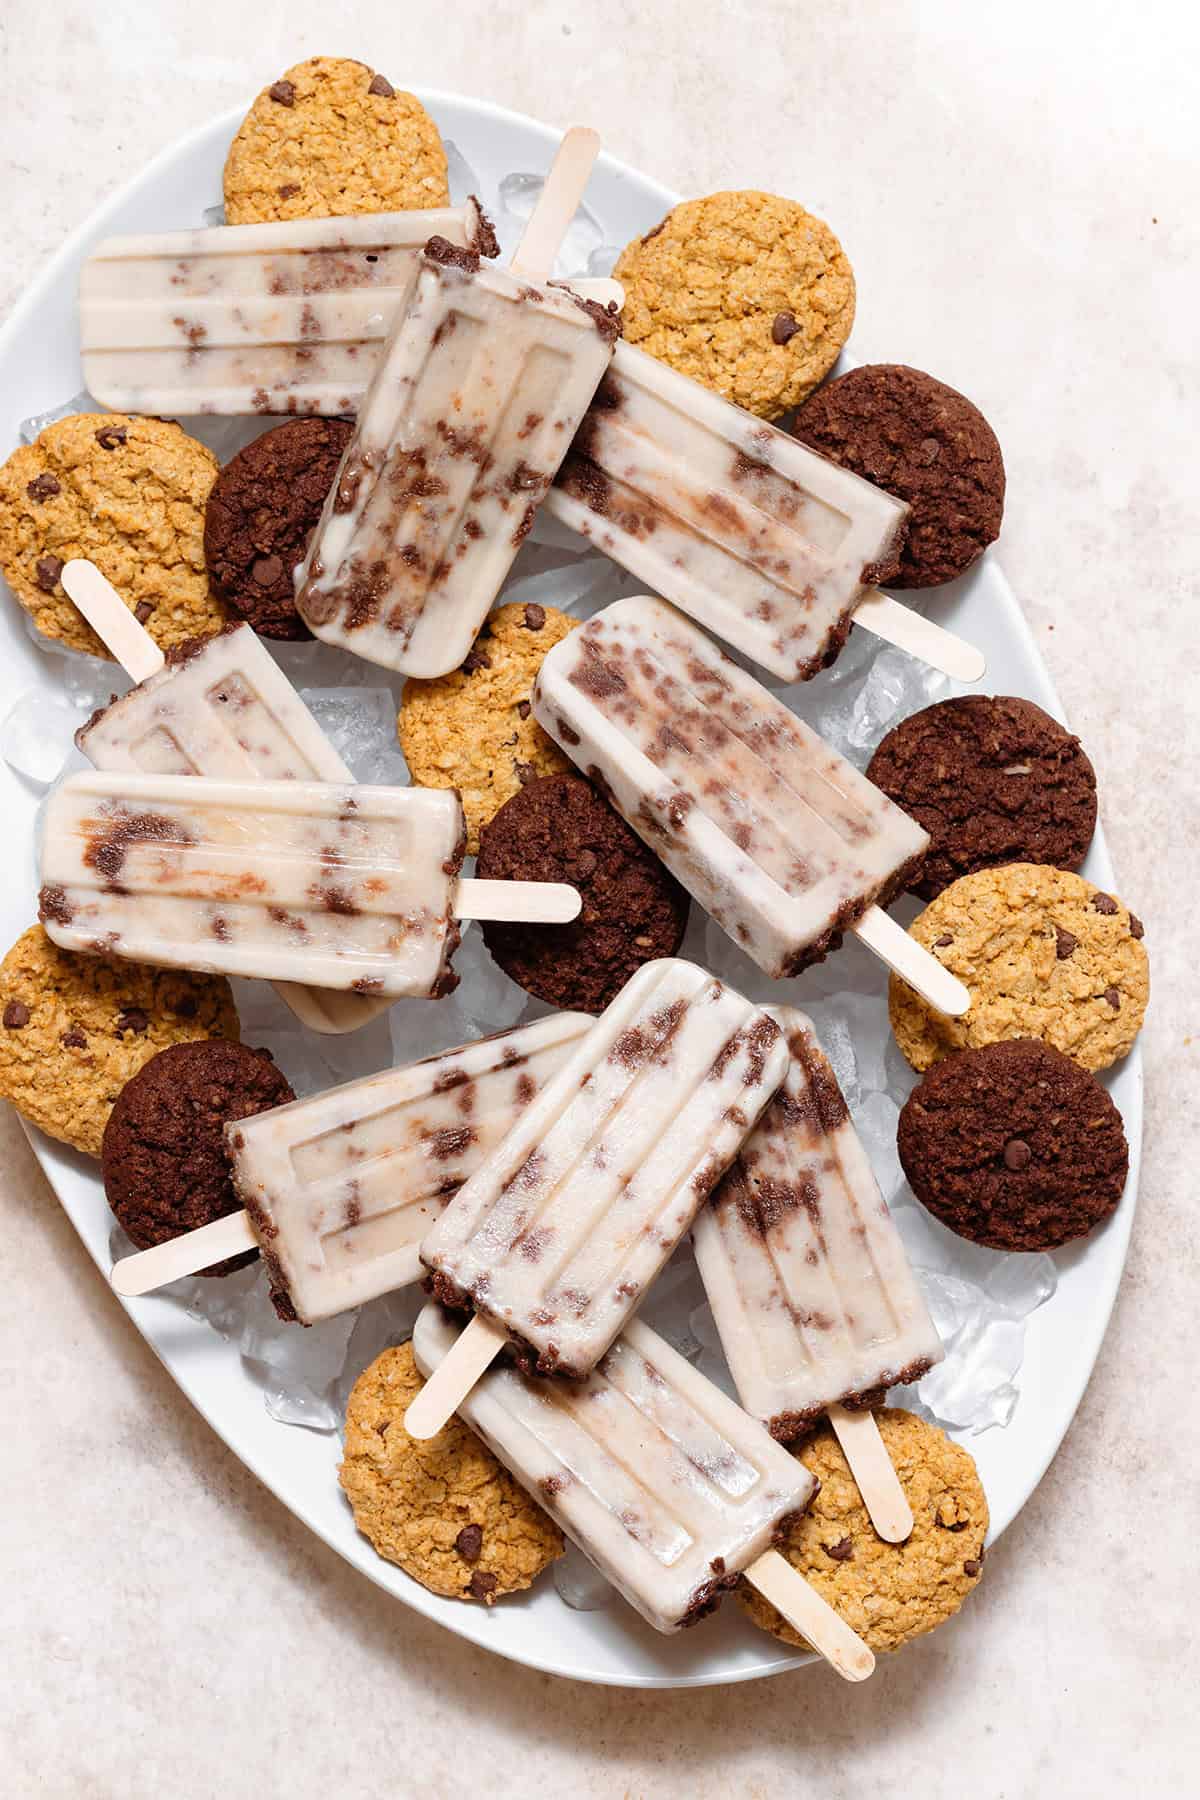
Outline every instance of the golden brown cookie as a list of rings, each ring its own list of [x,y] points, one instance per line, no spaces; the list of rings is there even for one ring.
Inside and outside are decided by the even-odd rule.
[[[37,924],[24,932],[0,964],[0,1095],[46,1133],[98,1158],[111,1108],[126,1083],[158,1052],[174,1044],[215,1037],[239,1040],[239,1023],[229,984],[222,978],[73,953],[58,948]]]
[[[149,417],[92,413],[71,415],[46,427],[32,444],[16,449],[0,470],[0,570],[42,635],[102,658],[110,654],[62,590],[61,566],[76,557],[96,563],[162,649],[224,626],[228,615],[209,587],[203,548],[206,502],[220,467],[214,454],[175,423]]]
[[[571,770],[572,766],[532,717],[530,698],[533,682],[547,652],[581,622],[550,607],[516,603],[502,606],[490,614],[461,668],[434,680],[408,680],[402,693],[397,734],[415,784],[459,789],[468,827],[468,854],[478,853],[480,831],[518,788],[537,777]]]
[[[436,126],[417,99],[359,61],[315,56],[293,67],[259,94],[232,142],[223,173],[226,217],[230,224],[440,207],[449,203],[446,157]]]
[[[624,338],[761,417],[773,419],[802,402],[832,368],[854,322],[855,284],[850,264],[830,228],[794,201],[758,191],[726,191],[678,205],[655,229],[625,247],[613,273],[625,286]]]
[[[1016,1038],[1040,1038],[1091,1072],[1105,1068],[1128,1053],[1141,1026],[1149,995],[1149,970],[1141,923],[1121,902],[1071,872],[1019,862],[966,875],[944,890],[910,926],[910,934],[965,983],[972,996],[968,1012],[956,1019],[934,1011],[897,976],[891,977],[889,999],[891,1025],[902,1053],[921,1072],[952,1052]]]
[[[359,1376],[350,1395],[345,1422],[345,1457],[338,1474],[359,1528],[378,1552],[432,1592],[451,1598],[486,1602],[529,1587],[564,1548],[562,1534],[468,1427],[455,1416],[431,1440],[412,1440],[402,1426],[407,1407],[423,1385],[409,1344],[387,1349]]]
[[[833,1430],[825,1425],[796,1452],[821,1485],[811,1507],[792,1528],[780,1548],[791,1563],[875,1653],[889,1652],[952,1618],[981,1578],[988,1521],[987,1502],[971,1455],[933,1425],[907,1411],[886,1408],[874,1415],[914,1515],[914,1531],[902,1545],[885,1542],[874,1530]],[[737,1594],[753,1623],[789,1644],[810,1647],[765,1598],[743,1581]]]

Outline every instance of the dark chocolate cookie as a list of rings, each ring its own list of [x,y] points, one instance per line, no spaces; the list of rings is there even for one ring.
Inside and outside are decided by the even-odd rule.
[[[899,589],[925,588],[947,582],[962,574],[999,534],[1006,490],[1002,453],[993,431],[977,408],[959,392],[919,371],[905,366],[880,364],[859,367],[818,389],[798,411],[794,434],[807,445],[908,503],[912,509],[898,574],[888,584]]]
[[[905,720],[882,739],[867,770],[870,779],[925,828],[933,841],[909,883],[910,890],[929,901],[962,875],[1007,863],[1030,862],[1074,870],[1084,860],[1095,828],[1097,807],[1094,769],[1077,739],[1032,702],[1020,698],[977,695],[938,702]]]
[[[149,1248],[240,1209],[228,1173],[223,1140],[224,1124],[292,1101],[294,1092],[267,1052],[235,1042],[204,1040],[170,1046],[149,1060],[119,1093],[104,1133],[101,1156],[106,1195],[116,1217],[138,1249]],[[199,1272],[207,1276],[227,1275],[255,1260],[256,1250],[224,1260]]]
[[[1086,1234],[1113,1211],[1121,1198],[1128,1170],[1128,1149],[1120,1114],[1104,1087],[1067,1057],[1037,1039],[1014,1039],[951,1055],[930,1069],[901,1110],[897,1146],[904,1171],[917,1197],[941,1222],[964,1238],[997,1249],[1024,1251],[1050,1250]]]
[[[600,1013],[637,968],[649,960],[676,954],[686,926],[689,903],[685,892],[641,840],[585,779],[564,773],[533,780],[500,808],[483,830],[476,872],[481,878],[562,881],[578,887],[584,901],[579,918],[567,926],[485,923],[482,930],[488,948],[500,968],[530,993],[556,1007]]]
[[[203,544],[211,582],[221,598],[262,636],[279,639],[304,640],[311,636],[295,608],[293,570],[302,560],[353,428],[349,422],[332,418],[309,417],[292,420],[263,434],[239,452],[219,474],[208,500]]]

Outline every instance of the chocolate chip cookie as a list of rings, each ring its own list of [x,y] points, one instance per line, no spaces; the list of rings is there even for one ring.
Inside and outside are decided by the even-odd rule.
[[[1038,1040],[1015,1039],[951,1055],[930,1069],[900,1111],[897,1151],[916,1197],[945,1225],[964,1238],[999,1250],[1049,1251],[1088,1233],[1115,1209],[1124,1190],[1128,1169],[1128,1148],[1120,1114],[1104,1087],[1068,1058]]]
[[[359,1529],[380,1555],[393,1562],[430,1591],[451,1598],[492,1604],[504,1595],[526,1589],[565,1549],[560,1531],[468,1427],[455,1416],[430,1440],[414,1440],[405,1432],[402,1419],[423,1384],[409,1343],[385,1350],[356,1381],[346,1410],[344,1459],[338,1475]]]
[[[590,783],[575,775],[560,774],[537,779],[514,794],[483,829],[476,873],[485,879],[559,881],[575,886],[582,896],[582,913],[569,925],[484,923],[484,941],[497,964],[526,991],[554,1006],[599,1014],[640,965],[655,958],[675,956],[687,925],[688,895],[641,840]]]
[[[965,396],[923,372],[901,365],[881,365],[857,367],[819,390],[802,406],[793,428],[800,441],[911,505],[898,573],[888,583],[898,589],[924,588],[948,582],[965,572],[1000,533],[1006,477],[998,439],[981,413]]]
[[[236,1042],[215,1039],[176,1044],[151,1057],[121,1090],[105,1127],[100,1153],[106,1196],[117,1219],[139,1250],[151,1247],[241,1209],[230,1180],[223,1135],[224,1124],[292,1101],[295,1093],[268,1053]],[[253,1250],[199,1270],[202,1276],[224,1276],[257,1259]]]
[[[265,637],[289,640],[308,639],[311,635],[295,608],[294,570],[303,558],[353,429],[351,422],[315,417],[290,420],[252,441],[222,469],[208,498],[203,544],[212,583],[224,603]]]
[[[1084,860],[1095,829],[1097,809],[1095,772],[1079,741],[1034,703],[1017,697],[975,695],[938,702],[908,718],[882,738],[867,770],[869,779],[924,827],[932,843],[911,874],[909,889],[929,901],[964,874],[1011,862],[1040,863],[1071,870]]]
[[[896,975],[890,977],[889,1010],[893,1032],[906,1059],[920,1072],[953,1051],[1013,1038],[1039,1037],[1089,1071],[1105,1068],[1127,1053],[1140,1029],[1149,995],[1149,969],[1141,922],[1119,900],[1071,872],[1020,862],[964,876],[943,891],[910,926],[910,934],[968,987],[972,1001],[966,1013],[955,1019],[935,1011]]]

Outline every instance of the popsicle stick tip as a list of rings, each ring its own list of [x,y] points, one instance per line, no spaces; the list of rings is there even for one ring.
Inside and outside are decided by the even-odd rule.
[[[850,1411],[839,1405],[829,1407],[829,1418],[866,1507],[874,1529],[888,1543],[902,1543],[910,1536],[914,1525],[912,1511],[880,1433],[873,1413],[869,1411]]]
[[[583,900],[578,890],[566,883],[489,880],[463,877],[458,883],[455,896],[455,913],[459,918],[495,921],[516,921],[546,923],[569,923],[579,916]]]
[[[505,1342],[505,1334],[480,1315],[476,1314],[440,1364],[432,1372],[421,1391],[408,1407],[403,1421],[404,1429],[412,1439],[425,1441],[436,1436],[497,1355]]]
[[[745,1571],[746,1578],[769,1601],[845,1681],[858,1682],[867,1679],[874,1670],[875,1658],[869,1647],[846,1622],[777,1550],[771,1549],[759,1556]]]
[[[510,264],[513,273],[539,282],[548,276],[563,239],[580,202],[601,144],[599,133],[587,127],[572,127],[563,136],[539,198]]]
[[[240,1211],[219,1218],[195,1230],[118,1260],[110,1271],[110,1286],[122,1298],[136,1298],[161,1288],[178,1279],[198,1272],[209,1265],[258,1246],[248,1215]]]
[[[860,603],[854,614],[854,621],[885,641],[905,651],[951,678],[964,683],[975,683],[986,673],[986,658],[978,647],[879,590],[871,590]]]
[[[878,906],[871,906],[853,928],[860,940],[935,1009],[951,1017],[960,1017],[970,1008],[971,996],[966,986],[931,953]]]
[[[65,564],[60,577],[64,590],[114,658],[137,683],[143,681],[163,668],[165,659],[162,651],[99,568],[86,559],[74,558]]]

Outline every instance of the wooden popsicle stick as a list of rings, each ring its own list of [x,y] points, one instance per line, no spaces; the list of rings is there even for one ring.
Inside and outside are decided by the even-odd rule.
[[[582,299],[594,301],[603,306],[614,306],[619,312],[625,305],[625,289],[621,283],[610,277],[599,277],[567,278],[566,284],[572,292]]]
[[[549,275],[556,254],[577,209],[601,145],[599,134],[588,128],[574,127],[567,131],[561,141],[537,203],[528,221],[510,265],[511,273],[537,281],[543,280]]]
[[[464,919],[558,923],[569,923],[579,915],[583,903],[578,890],[566,883],[462,878],[457,885],[454,906],[455,916]]]
[[[986,657],[977,647],[879,590],[868,591],[853,614],[853,622],[864,627],[883,640],[903,650],[953,679],[966,683],[979,681],[986,671]]]
[[[853,1682],[865,1680],[874,1671],[875,1659],[871,1650],[777,1550],[772,1549],[759,1556],[744,1572],[745,1578],[770,1602],[843,1679]]]
[[[403,1426],[410,1437],[425,1441],[437,1434],[490,1365],[506,1342],[504,1331],[477,1312],[431,1375],[404,1415]]]
[[[161,669],[166,661],[163,652],[122,600],[118,592],[94,564],[82,559],[73,559],[64,565],[60,577],[64,590],[111,653],[134,681],[140,683]]]
[[[832,1405],[828,1415],[875,1530],[889,1543],[901,1543],[911,1535],[914,1523],[912,1512],[881,1436],[873,1413],[869,1410],[852,1411],[840,1405]]]
[[[240,1210],[172,1239],[118,1260],[110,1271],[110,1283],[115,1292],[127,1298],[141,1296],[185,1276],[196,1273],[214,1263],[259,1247],[247,1213]]]
[[[852,928],[861,941],[935,1009],[951,1017],[961,1016],[969,1009],[971,998],[968,989],[927,950],[878,906],[871,906]]]

